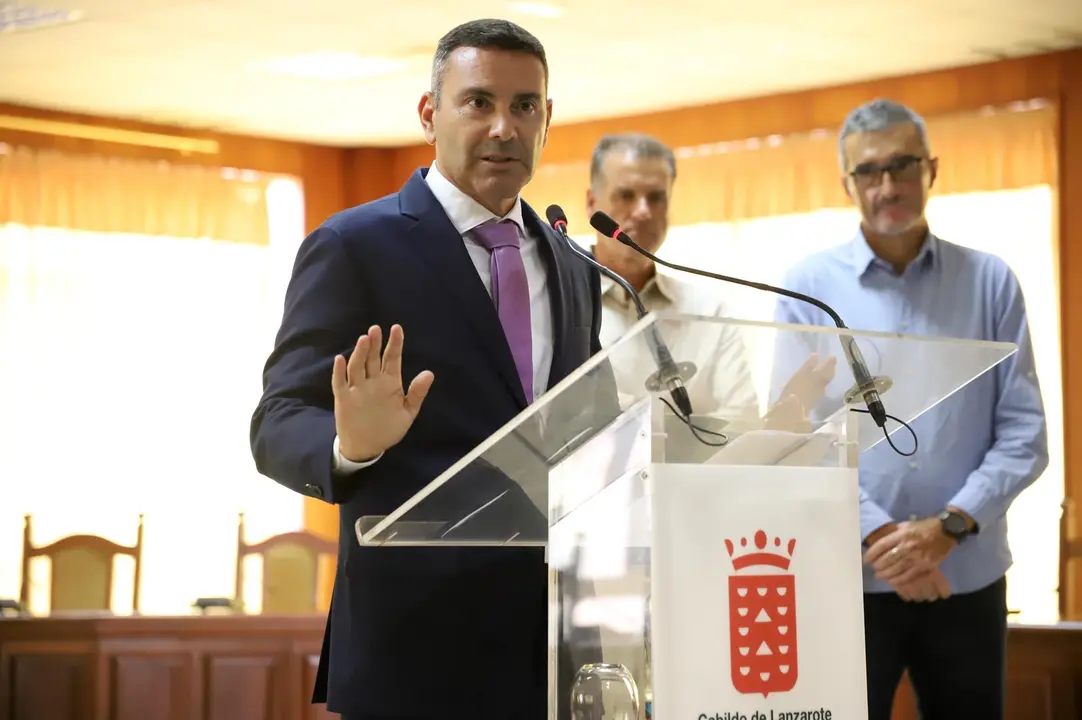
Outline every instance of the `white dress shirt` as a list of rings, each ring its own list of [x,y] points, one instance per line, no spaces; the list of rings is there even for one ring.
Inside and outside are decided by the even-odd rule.
[[[546,391],[553,357],[554,343],[552,304],[549,293],[547,268],[541,253],[540,243],[545,240],[527,234],[524,224],[521,198],[517,200],[509,213],[500,218],[456,187],[443,175],[433,162],[425,179],[429,188],[461,236],[480,278],[488,292],[492,295],[491,252],[478,243],[470,234],[473,229],[493,219],[508,219],[515,223],[519,234],[521,251],[529,288],[532,337],[534,397],[526,399],[531,402]],[[339,441],[336,436],[333,447],[334,469],[339,474],[348,474],[375,463],[379,457],[358,464],[342,457],[339,451]]]
[[[701,323],[679,327],[662,322],[659,328],[676,362],[694,362],[698,371],[686,384],[694,413],[739,418],[758,416],[759,400],[752,379],[745,342],[738,326],[720,323],[712,325]],[[708,317],[724,317],[729,315],[725,302],[698,283],[658,273],[648,281],[639,294],[647,312],[667,312]],[[601,277],[602,309],[601,342],[603,347],[609,347],[625,334],[638,320],[635,306],[624,289],[606,277]],[[635,395],[642,396],[641,384],[656,368],[652,358],[644,355],[638,363],[612,361],[618,387],[631,389],[634,383]]]

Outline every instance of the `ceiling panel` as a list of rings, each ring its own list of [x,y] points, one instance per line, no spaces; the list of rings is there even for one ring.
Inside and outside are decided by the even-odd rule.
[[[542,40],[550,57],[556,124],[928,70],[1082,43],[1082,0],[827,0],[811,3],[806,0],[715,0],[666,0],[563,0],[564,16],[552,20],[519,14],[503,0],[403,0],[398,3],[350,0],[28,0],[40,7],[83,10],[86,20],[75,24],[0,36],[0,101],[342,145],[392,145],[419,141],[415,104],[427,86],[431,52],[440,36],[457,23],[476,17],[507,17],[527,27]],[[406,70],[380,77],[341,80],[285,78],[265,70],[267,61],[313,52],[352,52],[372,56],[413,57]]]

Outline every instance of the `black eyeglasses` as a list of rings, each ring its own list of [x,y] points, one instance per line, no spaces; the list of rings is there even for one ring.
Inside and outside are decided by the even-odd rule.
[[[864,188],[873,187],[880,185],[884,174],[889,173],[894,183],[917,181],[921,176],[923,163],[927,158],[910,155],[903,155],[881,164],[870,162],[858,164],[849,174],[857,185]]]

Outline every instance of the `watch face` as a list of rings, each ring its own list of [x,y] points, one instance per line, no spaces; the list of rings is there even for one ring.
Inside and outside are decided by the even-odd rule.
[[[967,525],[965,520],[961,515],[954,513],[948,513],[943,518],[943,524],[945,531],[949,534],[957,536],[964,535],[967,529]]]

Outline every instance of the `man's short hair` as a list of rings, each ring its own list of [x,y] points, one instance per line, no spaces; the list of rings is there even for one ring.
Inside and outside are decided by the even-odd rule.
[[[546,54],[543,45],[535,36],[517,24],[501,19],[479,19],[460,24],[448,32],[440,39],[432,62],[431,89],[434,105],[439,108],[443,83],[450,57],[455,50],[462,48],[495,49],[522,53],[534,56],[542,63],[547,87],[549,72]]]
[[[930,150],[925,121],[920,115],[905,105],[886,99],[879,98],[866,103],[851,111],[844,122],[838,140],[839,161],[842,171],[847,170],[844,145],[845,139],[852,134],[866,132],[879,132],[900,124],[910,123],[917,127],[924,149]]]
[[[640,133],[629,133],[627,134],[615,134],[603,136],[594,149],[591,162],[590,173],[590,181],[591,187],[596,188],[602,179],[604,161],[613,151],[621,151],[628,152],[637,158],[650,159],[660,158],[665,161],[670,171],[671,179],[676,180],[676,165],[674,153],[670,148],[652,136]]]

